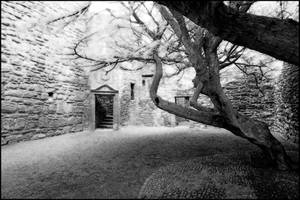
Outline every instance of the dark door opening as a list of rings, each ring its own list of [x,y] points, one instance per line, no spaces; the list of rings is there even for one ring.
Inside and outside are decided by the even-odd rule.
[[[95,94],[95,128],[113,128],[113,95],[107,95]]]

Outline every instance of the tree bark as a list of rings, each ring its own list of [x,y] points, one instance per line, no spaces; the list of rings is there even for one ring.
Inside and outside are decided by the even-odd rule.
[[[275,18],[262,16],[239,12],[227,6],[222,2],[205,1],[155,1],[179,12],[191,20],[198,25],[209,30],[213,34],[236,45],[243,46],[260,52],[274,57],[292,64],[299,65],[299,23],[291,19],[287,19],[283,20]]]

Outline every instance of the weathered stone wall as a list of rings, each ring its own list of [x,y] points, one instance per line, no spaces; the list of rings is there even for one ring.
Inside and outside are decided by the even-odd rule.
[[[129,114],[130,112],[130,104],[131,102],[130,97],[131,99],[130,94],[131,93],[127,91],[130,91],[129,85],[128,85],[125,87],[127,92],[122,95],[120,99],[120,125],[124,126],[128,120],[130,116]]]
[[[238,79],[228,83],[224,87],[224,91],[225,93],[231,101],[234,109],[235,109],[241,113],[246,115],[252,118],[260,120],[267,123],[270,127],[274,121],[275,102],[274,101],[274,87],[271,82],[261,83],[257,88],[253,77],[242,76],[242,77]]]
[[[227,84],[223,87],[225,92],[231,100],[233,107],[242,113],[250,117],[266,122],[269,126],[272,133],[281,135],[288,140],[297,144],[299,140],[299,69],[296,67],[288,64],[284,64],[281,74],[277,83],[273,80],[268,82],[263,82],[259,86],[260,90],[256,87],[254,79],[251,77],[243,77]]]
[[[285,63],[278,81],[277,86],[275,93],[276,112],[275,118],[275,122],[272,128],[273,131],[281,135],[288,140],[292,142],[298,143],[299,139],[299,67],[295,66]]]
[[[88,107],[88,78],[77,60],[72,60],[69,56],[63,55],[72,51],[69,48],[73,46],[76,41],[83,36],[85,29],[85,24],[81,22],[74,22],[63,28],[58,28],[59,22],[46,26],[48,21],[73,12],[79,7],[87,3],[77,2],[47,2],[25,1],[5,1],[1,3],[1,144],[5,144],[18,141],[38,138],[83,130],[87,127]],[[51,98],[51,92],[54,94]]]
[[[153,74],[153,66],[149,65],[142,70],[136,71],[125,71],[118,68],[110,72],[109,75],[105,76],[103,71],[98,71],[91,74],[90,79],[91,83],[91,87],[95,89],[102,85],[106,84],[119,91],[120,107],[120,126],[134,125],[141,126],[139,125],[152,126],[175,126],[175,116],[160,109],[156,107],[150,98],[149,93],[149,89],[152,81],[152,77],[142,77],[143,74]],[[173,84],[163,83],[160,86],[158,93],[163,97],[168,100],[174,102],[174,96],[176,95],[176,91],[177,87]],[[130,84],[134,82],[134,100],[131,99],[131,91]]]

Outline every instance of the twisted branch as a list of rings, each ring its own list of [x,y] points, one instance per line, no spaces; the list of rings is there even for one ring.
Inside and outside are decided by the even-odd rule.
[[[213,126],[222,128],[224,127],[226,123],[223,118],[223,117],[217,114],[209,112],[202,111],[198,111],[194,109],[188,108],[168,101],[163,99],[159,96],[157,94],[158,87],[161,79],[163,70],[162,69],[162,64],[160,59],[157,54],[157,52],[154,52],[153,56],[156,64],[156,68],[155,73],[150,89],[150,97],[154,104],[161,109],[178,116],[198,122]]]

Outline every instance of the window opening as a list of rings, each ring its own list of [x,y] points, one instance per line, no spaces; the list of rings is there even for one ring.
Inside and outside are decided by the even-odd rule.
[[[131,93],[131,100],[134,100],[134,88],[135,84],[134,83],[130,83]]]
[[[142,77],[153,77],[155,75],[151,74],[143,74]]]

